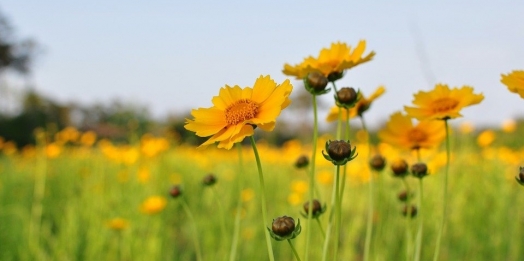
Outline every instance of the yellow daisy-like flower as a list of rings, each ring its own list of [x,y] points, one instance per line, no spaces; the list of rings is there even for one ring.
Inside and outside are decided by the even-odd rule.
[[[406,149],[420,149],[422,148],[429,149],[437,147],[443,140],[446,134],[442,122],[436,121],[421,121],[414,125],[410,117],[402,114],[400,111],[392,115],[386,125],[378,134],[381,141],[389,144],[395,146]]]
[[[468,86],[464,86],[460,88],[454,88],[450,89],[446,84],[437,84],[434,90],[427,92],[421,91],[414,95],[413,104],[419,107],[414,107],[404,106],[405,110],[409,116],[421,120],[448,119],[462,117],[460,110],[464,107],[480,103],[484,98],[483,94],[473,94],[473,88]]]
[[[141,204],[140,209],[140,211],[145,214],[151,215],[156,214],[162,211],[165,207],[167,203],[167,199],[161,196],[152,196],[148,198]]]
[[[280,114],[282,110],[290,104],[289,96],[293,88],[288,79],[279,85],[268,76],[260,76],[256,81],[253,88],[247,87],[243,89],[238,86],[231,87],[227,85],[220,89],[219,95],[214,97],[212,100],[214,106],[209,108],[199,108],[191,111],[194,120],[186,119],[185,129],[195,132],[197,136],[203,137],[212,136],[200,146],[205,146],[213,143],[218,142],[218,148],[231,149],[234,143],[241,142],[245,137],[253,135],[255,126],[260,128],[265,131],[273,131],[276,119]]]
[[[371,96],[367,98],[362,95],[358,101],[355,106],[349,109],[349,118],[353,118],[357,116],[361,116],[363,113],[369,109],[374,100],[384,94],[385,90],[384,86],[379,86]],[[336,105],[331,108],[326,119],[327,122],[332,122],[338,120],[338,115],[340,109],[341,113],[342,120],[348,120],[348,114],[346,109],[341,109]]]
[[[114,218],[108,221],[107,220],[106,226],[111,229],[116,231],[120,231],[125,229],[129,226],[129,222],[125,219],[121,218]]]
[[[330,48],[323,48],[317,58],[310,56],[304,59],[302,63],[295,65],[285,64],[284,66],[283,73],[290,76],[294,76],[298,79],[304,78],[308,73],[316,71],[321,73],[328,78],[332,74],[341,74],[346,70],[365,62],[369,61],[374,57],[375,53],[373,51],[364,57],[362,57],[366,47],[366,40],[361,40],[356,47],[352,50],[351,46],[340,42],[332,43]]]
[[[507,75],[501,74],[501,82],[506,85],[511,92],[516,93],[520,95],[520,97],[524,99],[524,70],[516,70]]]

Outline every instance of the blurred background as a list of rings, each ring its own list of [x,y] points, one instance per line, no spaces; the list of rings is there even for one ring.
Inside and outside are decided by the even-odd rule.
[[[66,126],[74,126],[82,131],[93,130],[101,137],[117,138],[124,135],[130,124],[141,133],[158,131],[167,128],[175,130],[184,137],[183,123],[192,108],[211,106],[211,99],[223,85],[251,86],[260,74],[270,74],[278,83],[288,78],[281,73],[284,63],[296,64],[309,55],[316,56],[321,49],[336,41],[345,42],[353,46],[361,39],[367,40],[367,52],[376,51],[375,60],[350,70],[338,85],[357,87],[367,96],[380,85],[386,86],[386,93],[375,102],[367,117],[372,129],[378,129],[392,113],[410,104],[415,91],[432,89],[437,82],[455,86],[470,85],[486,96],[482,104],[465,110],[463,119],[452,122],[457,125],[467,121],[481,127],[498,126],[509,120],[519,120],[522,116],[522,100],[500,83],[500,75],[524,68],[524,24],[521,19],[524,4],[516,1],[432,1],[423,3],[378,1],[371,3],[352,3],[345,1],[332,1],[321,4],[314,1],[275,1],[255,2],[233,1],[91,1],[82,3],[56,0],[44,1],[4,0],[0,6],[0,136],[14,141],[20,146],[32,142],[32,128],[53,122],[59,130]],[[300,130],[309,119],[298,119],[295,115],[309,115],[309,97],[305,95],[300,81],[291,79],[295,87],[292,96],[294,103],[284,114],[279,129],[281,134],[293,129]],[[332,105],[332,95],[328,94],[321,97],[321,120]],[[300,114],[296,110],[306,110]]]

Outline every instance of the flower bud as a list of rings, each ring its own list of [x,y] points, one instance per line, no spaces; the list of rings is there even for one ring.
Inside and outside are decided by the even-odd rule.
[[[316,218],[325,212],[325,208],[322,207],[320,202],[316,199],[315,198],[312,202],[312,217],[315,218]],[[304,216],[307,217],[308,217],[309,212],[309,208],[310,202],[308,201],[303,204],[303,208],[305,212]]]
[[[517,181],[519,184],[524,186],[524,167],[520,167],[520,169],[519,174],[515,177]]]
[[[272,231],[277,235],[281,236],[285,236],[289,235],[294,231],[295,227],[295,222],[293,218],[287,216],[283,216],[277,218],[273,220],[272,227]]]
[[[426,164],[424,163],[417,163],[413,165],[412,164],[411,171],[412,175],[418,178],[422,178],[426,176],[428,173],[428,169]]]
[[[211,186],[215,184],[216,183],[216,179],[215,175],[211,174],[209,174],[205,176],[202,181],[203,185],[207,186]]]
[[[416,216],[417,214],[417,207],[415,205],[411,205],[409,208],[407,205],[405,205],[402,210],[402,215],[404,216],[408,216],[408,215],[412,218]]]
[[[386,159],[381,155],[380,154],[376,154],[371,158],[369,163],[371,168],[377,171],[382,171],[385,167],[386,163]]]
[[[333,82],[340,79],[344,76],[344,72],[331,72],[328,76],[327,78],[329,82]]]
[[[179,185],[173,185],[169,192],[169,193],[171,196],[171,197],[175,198],[179,197],[182,193],[182,191]]]
[[[356,157],[356,148],[351,149],[351,145],[348,141],[338,140],[330,141],[326,142],[325,148],[327,152],[327,156],[323,151],[324,158],[331,162],[335,165],[345,165],[349,161]]]
[[[328,80],[322,73],[316,72],[310,72],[304,79],[304,85],[307,91],[314,95],[318,95],[327,93],[331,89],[326,89],[327,83],[328,85]]]
[[[297,159],[295,163],[295,167],[301,169],[299,168],[304,168],[308,166],[309,162],[309,160],[307,156],[303,155],[301,156]]]
[[[393,171],[393,175],[396,177],[405,177],[408,173],[408,165],[406,161],[402,159],[399,159],[391,163],[391,170]]]
[[[336,102],[339,107],[341,107],[350,108],[354,106],[358,99],[358,95],[354,88],[349,87],[345,87],[340,89],[335,97]]]
[[[399,200],[403,202],[407,202],[408,200],[409,199],[413,197],[413,193],[409,193],[408,195],[408,192],[404,190],[405,191],[401,191],[397,196]]]

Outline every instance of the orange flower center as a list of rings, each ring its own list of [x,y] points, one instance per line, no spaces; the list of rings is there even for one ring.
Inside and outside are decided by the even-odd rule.
[[[251,100],[245,99],[241,99],[229,106],[225,111],[226,121],[228,125],[235,125],[244,121],[254,118],[258,113],[259,105]]]
[[[409,139],[412,143],[414,143],[413,149],[417,149],[420,148],[420,143],[425,142],[428,138],[428,137],[427,133],[419,129],[415,128],[410,130],[408,135]]]
[[[442,98],[438,99],[433,102],[431,108],[432,106],[433,113],[437,113],[446,112],[451,110],[455,108],[459,103],[457,100],[446,97],[447,98]]]

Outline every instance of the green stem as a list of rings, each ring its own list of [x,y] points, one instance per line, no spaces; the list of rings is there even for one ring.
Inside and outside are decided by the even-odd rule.
[[[295,258],[299,261],[301,261],[301,260],[297,252],[290,239],[287,239],[288,242],[294,254]]]
[[[364,257],[364,261],[369,261],[369,255],[370,251],[372,234],[373,230],[373,215],[374,209],[373,202],[374,204],[373,193],[373,174],[374,173],[370,172],[368,186],[368,210],[367,225],[365,243]],[[366,134],[368,142],[368,158],[370,157],[371,145],[369,134],[365,121],[363,116],[361,116],[362,127]]]
[[[267,219],[267,212],[266,199],[264,179],[261,164],[260,158],[258,152],[255,141],[253,136],[250,136],[250,138],[257,164],[258,171],[259,175],[260,187],[261,200],[263,220],[262,221],[264,234],[265,234],[267,248],[270,261],[274,261],[274,256],[269,233],[267,230],[265,222]]]
[[[219,213],[221,223],[220,226],[222,237],[223,237],[225,241],[227,237],[226,235],[227,231],[226,227],[226,223],[224,215],[225,215],[224,209],[220,201],[221,197],[219,197],[215,186],[212,186],[213,197],[216,199],[217,204],[220,215]],[[220,252],[224,252],[222,251],[226,248],[220,247]]]
[[[440,226],[438,233],[435,251],[433,261],[437,261],[439,257],[442,236],[444,228],[446,223],[447,215],[447,188],[448,178],[450,163],[450,140],[448,126],[448,121],[446,118],[444,121],[445,125],[446,139],[446,166],[443,184],[443,199],[442,218]]]
[[[33,200],[31,210],[31,221],[29,229],[30,246],[36,255],[36,256],[40,257],[41,253],[40,244],[40,229],[43,210],[43,204],[42,202],[45,195],[46,180],[47,172],[47,157],[45,153],[45,147],[46,145],[45,138],[37,138],[40,146],[41,155],[38,157],[36,165],[35,178]]]
[[[419,205],[418,209],[419,225],[417,233],[416,243],[415,250],[415,261],[420,261],[421,250],[423,231],[423,214],[424,214],[422,205],[423,195],[423,182],[422,178],[419,178],[419,190],[418,205]]]
[[[200,245],[197,237],[198,233],[195,220],[186,202],[183,199],[181,200],[183,208],[191,222],[193,227],[194,232],[193,241],[196,253],[197,259],[197,261],[201,261],[203,260]]]
[[[347,173],[347,163],[343,168],[343,172],[341,186],[342,186],[341,188],[340,197],[342,201],[345,189]],[[349,140],[350,130],[350,124],[349,113],[349,109],[346,108],[346,112],[348,116],[346,120],[345,134],[345,138],[344,138],[346,141]],[[341,203],[342,205],[342,202]]]
[[[323,237],[324,240],[326,236],[325,233],[325,232],[320,221],[318,217],[316,218],[315,218],[319,227],[320,230]]]
[[[334,181],[332,192],[330,206],[330,211],[329,218],[326,235],[324,242],[322,256],[322,261],[326,261],[328,248],[331,235],[331,233],[333,225],[333,217],[335,213],[335,200],[337,196],[336,191],[336,187],[337,183],[335,182]],[[336,172],[335,173],[334,175],[336,175]],[[336,167],[335,170],[336,171]]]
[[[407,181],[405,177],[403,177],[402,180],[405,186],[406,190],[407,199],[406,200],[406,211],[407,209],[406,218],[406,259],[407,261],[411,260],[412,254],[412,242],[411,221],[411,209],[412,211],[411,204],[411,190]]]
[[[242,146],[239,142],[236,145],[238,149],[239,165],[239,170],[237,179],[237,183],[238,189],[237,187],[238,194],[237,196],[238,198],[235,216],[232,241],[231,245],[231,249],[229,257],[229,260],[232,261],[236,260],[236,256],[238,247],[238,240],[239,236],[242,205],[241,193],[242,187],[242,183],[241,178],[243,174],[243,165],[242,150]]]
[[[309,176],[309,182],[310,188],[315,188],[315,172],[316,154],[316,150],[318,135],[318,123],[317,106],[316,95],[313,95],[312,98],[314,117],[313,138],[311,164]],[[311,228],[312,212],[314,211],[308,211],[308,218],[306,224],[307,230],[306,228],[306,233],[305,260],[307,261],[309,257],[309,250],[311,235]],[[313,209],[313,203],[314,193],[313,189],[309,189],[309,210]]]
[[[336,190],[335,194],[336,196],[335,201],[335,206],[336,208],[335,213],[336,217],[335,226],[335,232],[334,251],[334,255],[332,259],[337,260],[338,253],[341,225],[341,214],[340,193],[340,167],[338,164],[336,167]]]

